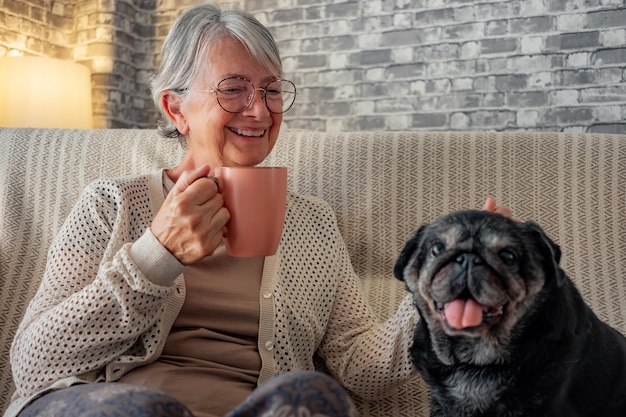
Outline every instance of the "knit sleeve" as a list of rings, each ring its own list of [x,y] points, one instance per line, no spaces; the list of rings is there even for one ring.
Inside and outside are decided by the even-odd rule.
[[[154,333],[167,301],[175,291],[175,286],[158,285],[150,281],[137,266],[130,254],[132,243],[148,228],[153,216],[145,182],[137,181],[120,182],[101,180],[88,186],[67,218],[49,250],[45,272],[39,288],[28,308],[12,345],[10,358],[18,396],[27,396],[61,379],[88,373],[104,374],[104,367],[130,351],[137,358],[151,356],[158,347]]]
[[[409,348],[412,343],[414,331],[418,316],[409,295],[405,297],[394,315],[383,323],[379,322],[369,306],[359,278],[354,272],[347,249],[339,237],[340,244],[335,248],[337,252],[335,271],[338,277],[336,295],[326,329],[324,338],[318,352],[323,358],[330,371],[347,389],[364,398],[375,399],[384,396],[392,388],[416,374],[410,358]]]

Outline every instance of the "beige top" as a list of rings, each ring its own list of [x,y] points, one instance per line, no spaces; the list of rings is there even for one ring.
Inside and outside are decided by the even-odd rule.
[[[188,406],[196,417],[221,417],[241,402],[256,388],[262,361],[258,349],[259,320],[260,314],[259,297],[263,265],[263,257],[249,258],[229,257],[223,245],[211,256],[198,263],[186,268],[183,274],[187,289],[186,297],[181,311],[174,323],[171,331],[166,340],[162,355],[155,362],[136,369],[122,377],[120,381],[159,389],[175,397]],[[165,196],[175,184],[163,173]]]
[[[214,255],[185,270],[184,275],[187,288],[186,298],[182,309],[166,341],[162,355],[153,363],[134,370],[124,376],[121,381],[160,389],[177,398],[189,407],[196,417],[206,417],[221,416],[243,401],[257,385],[261,364],[257,344],[259,325],[259,295],[263,258],[230,258],[222,245]]]

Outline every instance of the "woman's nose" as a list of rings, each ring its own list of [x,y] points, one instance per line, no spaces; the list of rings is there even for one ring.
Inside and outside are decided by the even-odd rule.
[[[265,101],[265,90],[261,88],[255,88],[253,92],[252,102],[248,108],[243,113],[251,113],[258,117],[263,116],[269,114],[269,110]]]

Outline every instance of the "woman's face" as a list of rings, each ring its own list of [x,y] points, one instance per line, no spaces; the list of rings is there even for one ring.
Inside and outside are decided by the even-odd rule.
[[[275,144],[283,118],[282,114],[269,113],[261,92],[256,91],[252,105],[242,113],[228,113],[219,106],[215,93],[201,90],[214,89],[221,80],[231,77],[242,77],[252,82],[255,88],[263,88],[271,81],[277,79],[278,75],[269,73],[255,61],[240,42],[227,36],[212,46],[208,54],[208,60],[205,65],[206,69],[195,81],[187,98],[180,105],[179,115],[173,118],[178,130],[187,136],[188,151],[182,169],[192,169],[207,163],[213,168],[220,166],[249,166],[258,164],[266,158]]]

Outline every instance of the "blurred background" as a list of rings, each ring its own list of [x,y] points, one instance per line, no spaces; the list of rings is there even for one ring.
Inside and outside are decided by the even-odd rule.
[[[626,7],[624,0],[244,0],[217,2],[228,8],[245,8],[269,27],[279,44],[286,77],[295,82],[300,92],[293,109],[285,115],[285,126],[325,131],[370,130],[540,130],[552,131],[626,133]],[[199,1],[183,0],[0,0],[0,72],[7,57],[38,56],[74,62],[89,68],[93,128],[155,128],[157,116],[147,86],[147,79],[157,64],[162,41],[178,13]],[[45,65],[39,64],[40,76],[56,82]],[[0,83],[18,85],[16,80],[0,74]],[[22,90],[32,83],[27,81],[18,83]],[[66,92],[74,87],[62,84]]]

